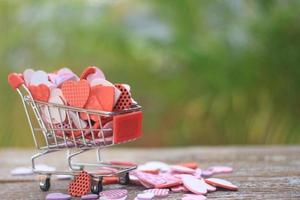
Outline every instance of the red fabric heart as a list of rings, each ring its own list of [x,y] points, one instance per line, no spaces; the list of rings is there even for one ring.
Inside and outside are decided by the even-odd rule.
[[[65,98],[70,106],[72,106],[82,108],[84,107],[89,97],[90,91],[90,86],[87,80],[81,80],[77,82],[75,81],[71,81],[71,80],[63,83],[61,89]]]
[[[121,92],[121,94],[114,108],[114,110],[119,111],[121,111],[125,109],[129,109],[130,108],[132,104],[131,95],[127,89],[121,84],[115,84],[115,85]]]
[[[76,177],[69,185],[68,191],[71,196],[78,197],[82,196],[86,194],[90,191],[90,176],[87,172],[83,171],[82,170],[78,176],[76,176]]]
[[[108,86],[97,85],[93,87],[92,87],[91,91],[91,95],[96,96],[97,99],[102,108],[103,111],[107,111],[110,112],[113,110],[114,100],[114,94],[115,90],[114,87]]]
[[[33,98],[34,99],[39,101],[48,102],[50,94],[50,90],[47,85],[43,84],[41,84],[37,86],[33,85],[28,86],[28,88]]]
[[[96,72],[96,67],[92,66],[90,66],[86,68],[82,73],[80,77],[80,79],[86,79],[88,75],[92,74]]]

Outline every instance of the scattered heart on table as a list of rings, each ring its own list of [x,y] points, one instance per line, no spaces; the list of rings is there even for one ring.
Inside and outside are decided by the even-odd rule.
[[[75,197],[79,197],[84,195],[88,193],[90,190],[90,176],[87,172],[83,171],[81,171],[79,175],[77,175],[73,181],[69,184],[69,188],[68,190],[70,195]]]

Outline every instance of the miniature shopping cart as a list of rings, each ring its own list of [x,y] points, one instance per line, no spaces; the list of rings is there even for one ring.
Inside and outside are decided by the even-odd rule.
[[[15,73],[8,75],[8,82],[19,94],[21,98],[32,134],[35,145],[39,152],[31,157],[33,173],[41,175],[40,188],[43,191],[48,191],[50,187],[50,178],[52,174],[73,175],[77,175],[83,170],[87,171],[91,178],[91,192],[98,194],[103,188],[102,182],[104,177],[119,177],[120,184],[129,184],[129,171],[136,169],[134,165],[128,166],[103,162],[100,153],[102,148],[135,140],[141,136],[142,122],[142,117],[141,106],[136,104],[127,109],[117,112],[107,112],[96,110],[89,110],[63,105],[44,102],[34,100],[21,75]],[[65,171],[43,171],[36,169],[35,164],[36,159],[40,158],[50,153],[56,152],[66,149],[68,166],[69,169]],[[93,163],[79,163],[72,160],[74,157],[90,150],[96,150],[96,156],[97,162]],[[58,112],[61,118],[66,117],[69,122],[65,123],[53,124],[46,121],[44,116],[46,112],[50,116],[53,109]],[[71,112],[73,118],[76,117],[80,123],[80,114],[84,113],[88,118],[87,122],[88,126],[79,128],[75,127],[70,118]],[[103,119],[112,119],[112,127],[105,129],[102,125]],[[102,167],[116,169],[112,172],[103,174],[96,170]],[[99,124],[97,127],[93,126],[91,117],[98,118]],[[105,136],[109,131],[113,133],[109,138]],[[92,168],[94,170],[86,170]]]

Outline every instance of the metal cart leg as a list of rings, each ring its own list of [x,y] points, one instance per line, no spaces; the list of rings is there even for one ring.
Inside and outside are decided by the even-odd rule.
[[[97,177],[93,178],[92,176],[91,188],[91,192],[95,194],[99,194],[99,191],[100,193],[103,189],[103,178],[101,177]]]
[[[35,168],[35,161],[36,159],[49,153],[55,152],[58,150],[46,150],[48,151],[44,151],[36,154],[31,158],[33,172],[36,173],[44,175],[44,176],[41,180],[39,184],[41,190],[44,191],[48,191],[50,189],[51,183],[50,184],[51,174],[53,172],[45,171],[40,171]]]
[[[128,172],[124,174],[121,174],[119,177],[119,183],[123,185],[128,185],[130,181],[129,173]]]
[[[97,156],[97,160],[98,162],[102,162],[100,149],[102,148],[97,148],[97,153],[96,151]]]
[[[41,190],[44,191],[48,191],[49,190],[51,185],[50,180],[51,175],[50,177],[50,175],[46,175],[46,177],[44,179],[40,180],[40,181],[39,185]]]
[[[76,170],[74,171],[79,170],[83,170],[84,166],[82,165],[77,165],[73,163],[72,162],[72,158],[86,151],[88,151],[88,149],[82,149],[84,150],[80,150],[73,153],[70,153],[68,150],[68,161],[69,169],[72,170]],[[75,166],[77,167],[74,167]]]

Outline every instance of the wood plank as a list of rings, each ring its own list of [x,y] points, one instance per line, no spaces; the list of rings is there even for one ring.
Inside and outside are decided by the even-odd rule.
[[[202,169],[214,165],[226,165],[231,166],[236,170],[231,174],[218,175],[218,177],[226,178],[239,186],[239,191],[235,192],[225,191],[219,191],[208,194],[208,199],[300,199],[300,146],[253,146],[247,147],[232,146],[228,147],[198,147],[178,148],[142,149],[110,148],[103,151],[104,159],[134,161],[132,162],[142,163],[153,160],[159,160],[164,162],[175,163],[186,161],[198,161]],[[35,151],[31,149],[0,149],[0,161],[1,165],[0,176],[0,195],[1,199],[44,199],[47,193],[40,192],[35,176],[20,177],[10,176],[10,170],[19,166],[30,166],[30,157]],[[57,169],[63,169],[66,163],[64,152],[60,152],[55,155],[50,155],[47,160],[41,159],[42,162],[50,165],[57,164]],[[66,192],[68,181],[57,181],[53,180],[50,192]],[[143,187],[130,186],[126,186],[130,193],[128,199],[133,199],[137,193],[143,190]],[[86,160],[93,160],[95,156],[95,152],[87,152],[82,158]],[[166,199],[181,199],[182,194],[172,194]],[[120,187],[117,185],[113,186],[109,186],[109,188]]]

